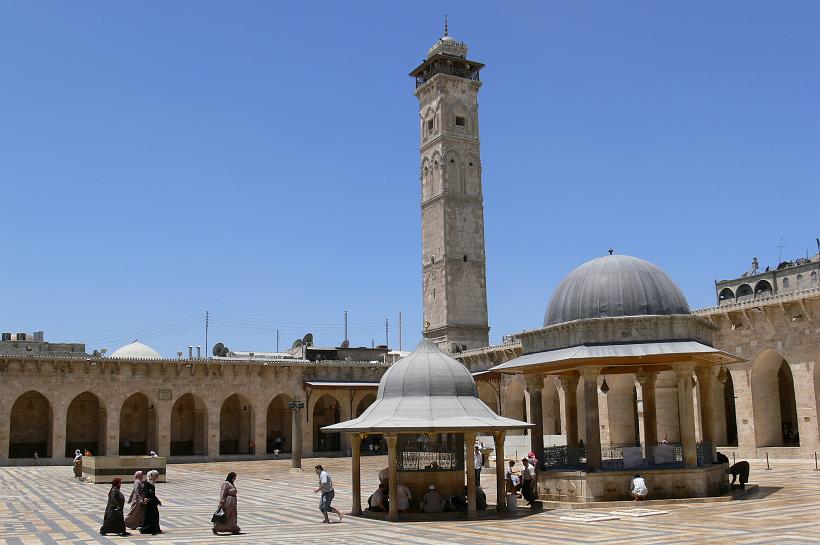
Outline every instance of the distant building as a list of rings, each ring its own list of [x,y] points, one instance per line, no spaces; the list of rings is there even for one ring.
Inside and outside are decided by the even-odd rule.
[[[820,253],[813,257],[781,262],[776,268],[766,267],[761,271],[757,258],[753,258],[751,268],[735,279],[716,281],[716,291],[718,305],[732,304],[762,299],[776,295],[791,294],[803,290],[818,288],[820,269]]]
[[[5,332],[0,335],[0,355],[21,355],[42,356],[47,355],[69,357],[86,357],[85,347],[85,343],[57,343],[44,341],[44,331],[36,331],[32,333],[15,333]]]

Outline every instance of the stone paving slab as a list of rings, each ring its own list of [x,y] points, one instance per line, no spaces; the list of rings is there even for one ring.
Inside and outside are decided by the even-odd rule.
[[[563,509],[542,511],[518,518],[395,523],[347,516],[342,524],[321,524],[312,466],[320,462],[331,472],[337,491],[335,505],[347,513],[351,507],[349,459],[304,460],[305,471],[291,471],[289,461],[249,461],[168,465],[168,482],[157,486],[158,495],[163,502],[160,519],[166,534],[155,536],[103,537],[98,534],[109,486],[80,483],[73,479],[71,467],[0,467],[0,545],[55,544],[205,544],[229,542],[239,544],[396,544],[403,543],[433,545],[503,543],[507,544],[556,543],[566,544],[605,543],[609,545],[736,544],[820,544],[820,474],[803,462],[777,462],[771,471],[763,471],[760,464],[753,464],[751,478],[760,488],[745,499],[718,503],[669,505],[662,507],[669,513],[661,517],[624,517],[601,524],[584,524],[560,519],[579,512]],[[210,531],[210,517],[216,507],[220,485],[229,470],[238,472],[239,523],[246,535],[214,537]],[[363,494],[366,498],[376,487],[378,469],[386,465],[385,457],[366,457],[363,461]],[[494,482],[483,475],[489,502],[495,503]],[[588,511],[607,514],[614,508]]]

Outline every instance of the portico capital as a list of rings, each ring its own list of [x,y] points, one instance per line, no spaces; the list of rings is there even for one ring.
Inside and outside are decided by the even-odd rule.
[[[559,377],[559,381],[563,390],[565,391],[570,390],[574,391],[578,384],[579,379],[579,375],[576,373],[569,375],[563,375]]]
[[[643,370],[636,374],[636,379],[639,384],[643,387],[652,386],[656,383],[658,372],[656,371],[647,371]]]
[[[544,376],[539,374],[533,375],[526,375],[524,379],[526,387],[529,392],[536,390],[540,392],[544,386]]]
[[[694,371],[695,367],[691,362],[684,362],[680,363],[673,363],[672,366],[675,374],[678,378],[687,376],[691,376]]]
[[[579,369],[580,375],[585,379],[596,379],[600,374],[603,367],[601,366],[584,366]]]

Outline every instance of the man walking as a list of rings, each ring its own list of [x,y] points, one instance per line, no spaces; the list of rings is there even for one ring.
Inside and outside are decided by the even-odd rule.
[[[343,518],[342,513],[330,505],[335,495],[331,479],[328,473],[323,469],[322,465],[315,465],[315,472],[319,478],[319,486],[313,493],[321,493],[320,505],[319,506],[324,518],[323,523],[329,523],[328,512],[336,513],[339,517],[339,522],[342,522]]]
[[[536,499],[534,495],[535,483],[535,475],[536,477],[535,467],[531,465],[528,458],[523,458],[522,460],[523,468],[521,478],[522,479],[521,490],[522,494],[531,507],[534,507]]]
[[[474,462],[475,476],[476,486],[480,486],[480,480],[481,470],[483,463],[483,457],[481,453],[478,445],[475,445],[474,450]]]

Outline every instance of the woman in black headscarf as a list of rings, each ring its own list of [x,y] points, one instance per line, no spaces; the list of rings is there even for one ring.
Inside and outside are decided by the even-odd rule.
[[[148,471],[147,478],[143,485],[143,501],[145,504],[145,509],[143,526],[139,530],[141,534],[150,534],[154,535],[163,532],[160,528],[158,507],[162,504],[156,496],[155,487],[156,478],[160,475],[156,470]]]
[[[117,534],[121,536],[127,536],[132,535],[126,531],[123,514],[124,500],[124,496],[120,490],[121,482],[121,478],[113,478],[112,485],[108,495],[108,501],[104,517],[103,525],[100,529],[100,534],[105,535],[111,533]]]

